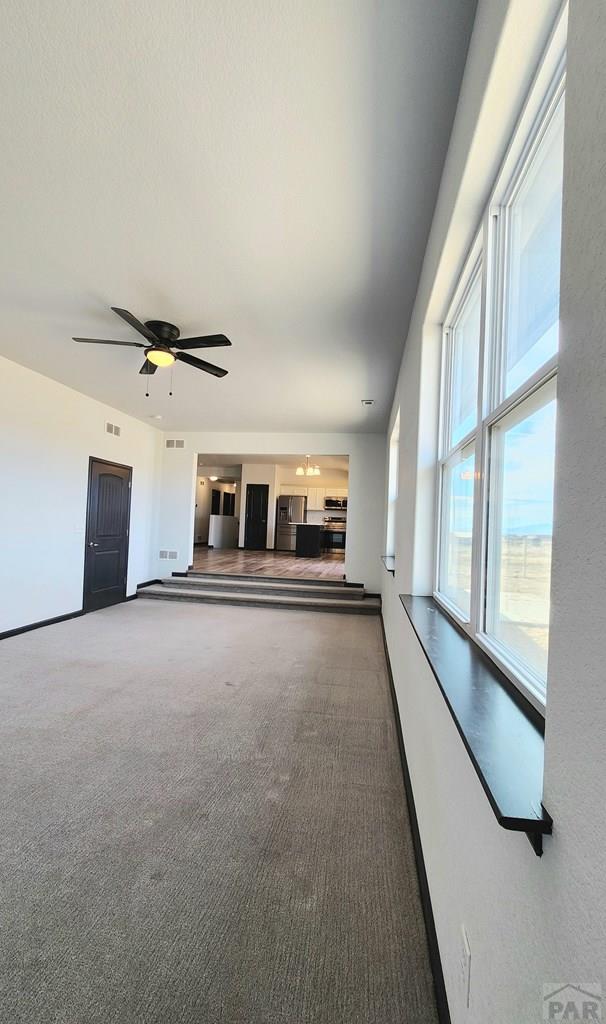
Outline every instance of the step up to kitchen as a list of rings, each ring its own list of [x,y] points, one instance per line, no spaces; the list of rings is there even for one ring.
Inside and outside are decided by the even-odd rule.
[[[259,574],[207,572],[199,570],[191,570],[186,573],[173,573],[172,579],[202,579],[216,581],[222,580],[233,581],[249,581],[255,583],[267,583],[265,582],[307,585],[311,584],[318,587],[337,587],[343,589],[364,589],[362,584],[349,583],[344,580],[330,578],[322,579],[312,576],[298,576],[294,577]]]
[[[355,614],[379,614],[381,605],[379,598],[367,597],[362,587],[318,586],[319,581],[285,579],[268,582],[257,577],[251,577],[238,580],[214,577],[201,579],[189,577],[170,577],[159,583],[140,588],[138,592],[138,598],[204,603],[294,608]]]
[[[173,576],[162,581],[163,586],[180,588],[185,587],[199,591],[218,590],[229,592],[276,594],[284,596],[315,597],[322,599],[337,598],[343,600],[362,601],[366,595],[362,586],[344,586],[338,583],[334,585],[303,578],[276,578],[215,576],[210,575],[203,577],[189,575],[185,577]]]

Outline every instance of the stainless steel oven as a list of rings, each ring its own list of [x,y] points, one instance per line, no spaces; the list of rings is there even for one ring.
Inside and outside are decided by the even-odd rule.
[[[325,517],[322,532],[322,544],[324,552],[333,553],[344,552],[346,544],[346,519],[342,517]]]

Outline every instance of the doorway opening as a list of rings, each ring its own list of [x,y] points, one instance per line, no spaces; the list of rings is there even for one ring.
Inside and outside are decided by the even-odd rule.
[[[132,468],[90,456],[89,467],[83,596],[83,611],[88,612],[107,607],[125,600],[126,596],[129,538]]]
[[[199,453],[197,465],[193,561],[194,571],[224,574],[317,578],[341,581],[345,580],[345,567],[349,494],[349,456],[316,456],[312,454],[219,454]]]

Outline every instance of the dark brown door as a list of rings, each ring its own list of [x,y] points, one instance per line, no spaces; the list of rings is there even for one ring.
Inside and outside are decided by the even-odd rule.
[[[106,607],[124,600],[126,596],[126,584],[128,556],[130,502],[132,468],[92,458],[89,461],[89,473],[83,607],[86,612]]]
[[[248,484],[246,490],[245,523],[245,529],[244,548],[251,550],[266,550],[269,485],[263,484]]]

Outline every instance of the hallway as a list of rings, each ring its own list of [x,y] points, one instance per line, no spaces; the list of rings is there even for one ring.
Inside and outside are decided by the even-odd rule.
[[[5,712],[0,727],[4,798],[0,821],[4,889],[0,943],[4,951],[0,976],[6,1020],[36,1024],[56,1019],[91,1024],[199,1024],[431,1024],[437,1019],[379,621],[292,611],[135,601],[6,640],[0,647],[0,690]]]

